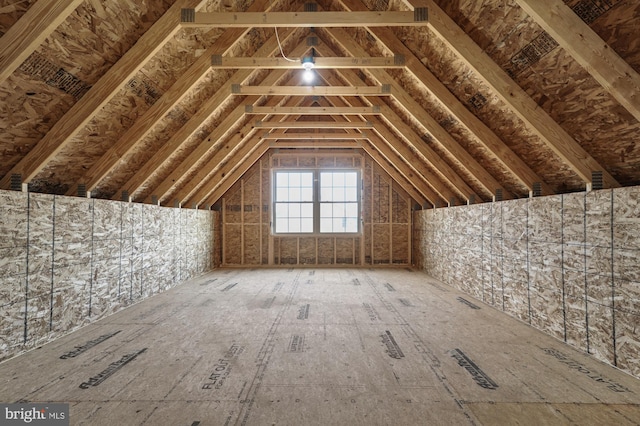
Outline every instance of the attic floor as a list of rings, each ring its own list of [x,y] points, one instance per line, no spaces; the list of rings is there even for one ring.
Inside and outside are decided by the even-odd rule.
[[[0,364],[0,401],[70,402],[70,424],[110,425],[393,425],[636,424],[640,423],[640,381],[510,317],[419,272],[402,269],[291,269],[218,269],[126,309],[28,353]]]

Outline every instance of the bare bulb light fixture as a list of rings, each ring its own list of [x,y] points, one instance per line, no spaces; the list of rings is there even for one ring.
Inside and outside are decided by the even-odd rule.
[[[308,84],[314,83],[315,75],[313,69],[315,65],[313,56],[306,56],[308,57],[303,57],[301,61],[303,69],[304,69],[303,74],[303,80]]]

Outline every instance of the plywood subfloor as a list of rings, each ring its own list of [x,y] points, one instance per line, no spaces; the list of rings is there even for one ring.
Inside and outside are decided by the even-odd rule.
[[[0,364],[0,401],[69,402],[71,424],[106,425],[391,425],[640,424],[640,381],[598,361],[486,305],[416,271],[405,269],[291,269],[219,269],[140,303],[31,352]]]

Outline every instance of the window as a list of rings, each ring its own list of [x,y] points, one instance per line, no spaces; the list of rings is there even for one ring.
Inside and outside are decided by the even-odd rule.
[[[359,171],[351,170],[329,171],[322,170],[304,171],[274,171],[274,233],[359,233],[360,211],[359,180]]]

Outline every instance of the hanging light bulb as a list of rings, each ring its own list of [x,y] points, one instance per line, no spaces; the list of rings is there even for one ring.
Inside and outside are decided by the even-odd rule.
[[[307,83],[309,84],[313,82],[315,78],[315,75],[313,71],[314,65],[314,60],[312,56],[310,57],[304,57],[302,60],[302,67],[304,68],[303,75],[303,80]]]

